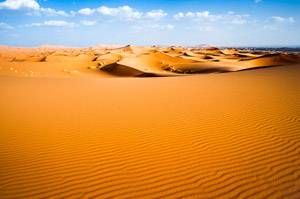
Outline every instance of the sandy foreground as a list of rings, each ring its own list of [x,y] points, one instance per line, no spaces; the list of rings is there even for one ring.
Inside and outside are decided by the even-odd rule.
[[[300,198],[300,57],[292,54],[242,52],[231,49],[221,50],[213,48],[203,50],[178,48],[139,47],[131,46],[110,49],[103,47],[94,47],[82,49],[46,46],[32,49],[1,46],[0,53],[0,198],[214,198]]]

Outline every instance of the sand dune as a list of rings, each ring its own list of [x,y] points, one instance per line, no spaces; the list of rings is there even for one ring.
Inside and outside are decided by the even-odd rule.
[[[97,59],[97,60],[104,59],[111,59],[116,61],[121,60],[122,60],[123,56],[122,58],[122,55],[114,53],[107,53],[107,54],[99,56]]]
[[[175,64],[182,63],[192,63],[196,61],[180,58],[176,58],[166,54],[159,51],[159,52],[152,53],[144,55],[142,55],[136,58],[127,58],[117,62],[117,63],[138,69],[139,69],[146,72],[161,72],[161,73],[165,72],[164,68]]]
[[[259,67],[265,67],[300,63],[300,59],[298,55],[281,54],[272,54],[259,52],[241,51],[234,49],[229,49],[221,50],[215,47],[211,47],[206,49],[191,49],[180,47],[149,47],[131,46],[129,45],[124,47],[112,46],[99,46],[87,48],[70,48],[49,46],[45,46],[33,48],[19,48],[0,46],[0,64],[3,70],[0,70],[0,75],[19,76],[28,76],[33,77],[28,72],[37,69],[34,63],[38,62],[41,66],[45,65],[47,67],[40,67],[38,72],[46,74],[46,72],[48,77],[57,77],[61,76],[68,77],[113,77],[117,76],[124,77],[145,77],[140,74],[151,74],[155,76],[172,76],[190,74],[227,72]],[[17,62],[32,63],[32,65],[26,63],[26,72],[22,65]],[[97,70],[86,70],[96,66]],[[108,67],[100,70],[104,65],[111,65]],[[76,76],[70,71],[75,71]],[[52,67],[48,68],[51,64],[52,62]],[[69,70],[70,74],[66,74]]]
[[[47,57],[48,56],[45,56],[41,57],[33,57],[22,59],[15,59],[12,61],[19,62],[41,62],[46,61]]]
[[[226,49],[222,51],[222,53],[227,54],[239,54],[240,52],[238,50],[234,49]]]
[[[295,55],[281,54],[271,54],[267,55],[263,55],[259,57],[251,59],[244,64],[247,66],[253,67],[268,66],[286,65],[289,64],[300,63],[300,57]]]
[[[104,71],[111,75],[117,76],[120,77],[153,77],[158,76],[153,73],[149,73],[138,70],[134,68],[123,65],[117,63],[114,63],[107,65],[101,68],[101,71]]]
[[[195,51],[193,52],[200,54],[215,55],[223,55],[224,54],[221,50],[213,48],[214,49],[207,49]]]
[[[207,62],[196,62],[198,63],[180,64],[174,64],[173,66],[173,70],[178,73],[187,73],[191,74],[213,73],[227,72],[232,71],[237,71],[242,69],[242,67],[234,66],[230,65],[222,64]]]
[[[62,55],[49,55],[51,56],[46,56],[48,57],[44,60],[47,62],[90,62],[94,60],[95,58],[96,57],[85,55],[72,56]]]
[[[300,70],[299,57],[295,55],[228,51],[221,53],[216,48],[205,50],[191,50],[173,47],[141,47],[127,46],[112,53],[104,47],[77,49],[51,48],[51,52],[39,52],[26,49],[13,49],[8,53],[2,52],[0,63],[0,199],[29,198],[211,198],[290,198],[294,199],[299,198],[300,188],[300,82],[299,78]],[[33,62],[27,60],[41,58],[42,55],[47,57],[43,62]],[[246,54],[248,61],[236,55]],[[204,52],[217,51],[217,55]],[[213,59],[206,59],[200,56],[208,56]],[[190,52],[190,57],[182,54]],[[227,59],[230,55],[237,59]],[[15,59],[26,59],[22,62]],[[249,68],[254,70],[243,70]]]

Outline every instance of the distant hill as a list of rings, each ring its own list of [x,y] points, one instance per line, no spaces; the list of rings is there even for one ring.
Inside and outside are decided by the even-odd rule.
[[[204,49],[211,48],[216,48],[216,46],[209,44],[201,44],[199,45],[194,45],[188,46],[184,46],[182,47],[189,48]]]

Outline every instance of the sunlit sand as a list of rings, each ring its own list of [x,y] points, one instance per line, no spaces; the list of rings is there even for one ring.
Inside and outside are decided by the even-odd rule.
[[[214,198],[299,198],[300,182],[300,56],[295,54],[243,51],[213,48],[203,49],[191,49],[179,47],[137,47],[139,46],[75,48],[45,46],[36,48],[21,48],[1,46],[0,55],[0,198]]]

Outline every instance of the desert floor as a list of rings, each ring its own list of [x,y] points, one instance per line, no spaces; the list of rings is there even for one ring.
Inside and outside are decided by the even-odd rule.
[[[37,48],[17,48],[1,46],[0,53],[0,198],[193,198],[300,198],[300,55],[280,53],[261,53],[242,51],[231,49],[222,50],[214,48],[204,49],[188,49],[176,47],[141,47],[129,46],[111,49],[100,47],[92,47],[83,49],[45,46]]]

